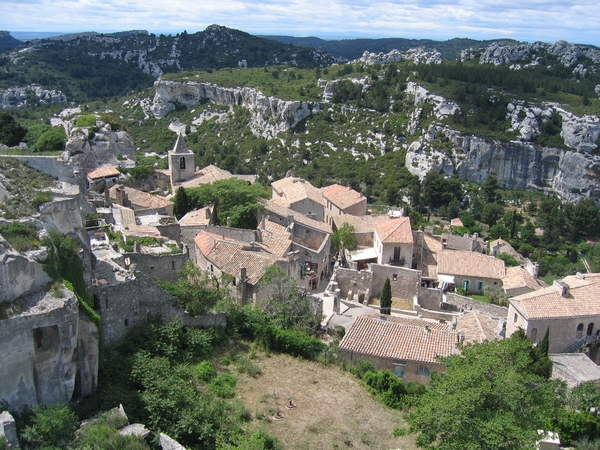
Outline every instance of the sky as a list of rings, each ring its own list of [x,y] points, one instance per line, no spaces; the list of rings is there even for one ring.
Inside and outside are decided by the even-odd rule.
[[[510,38],[528,42],[540,41],[553,43],[559,40],[600,46],[600,2],[596,0],[410,0],[209,0],[0,0],[0,30],[17,31],[76,32],[88,31],[109,32],[142,29],[154,33],[174,34],[185,30],[189,33],[204,30],[208,25],[217,24],[259,35],[317,36],[328,39],[363,37],[393,37],[444,40],[456,37],[478,39]]]

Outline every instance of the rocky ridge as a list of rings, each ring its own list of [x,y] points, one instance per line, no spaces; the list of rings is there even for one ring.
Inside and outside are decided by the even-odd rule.
[[[497,66],[504,64],[514,64],[511,68],[519,70],[523,67],[539,65],[542,55],[547,54],[557,57],[559,62],[566,67],[573,67],[573,72],[585,75],[587,70],[600,71],[600,48],[584,45],[569,43],[565,41],[558,41],[554,44],[535,42],[530,44],[508,45],[502,45],[496,42],[485,48],[476,50],[472,48],[461,51],[461,61],[478,59],[480,64],[492,64]],[[582,58],[589,61],[575,66]],[[528,61],[526,65],[515,64]]]
[[[410,49],[404,52],[394,49],[387,53],[380,52],[378,53],[372,53],[365,51],[361,57],[355,62],[361,62],[369,65],[380,64],[384,64],[397,62],[401,62],[407,60],[411,60],[416,64],[442,64],[442,54],[435,49],[429,50],[422,48],[416,48],[414,49]]]
[[[30,85],[19,87],[11,87],[0,91],[0,109],[5,109],[43,104],[63,104],[67,102],[67,98],[64,93],[58,90],[53,90],[45,89],[38,85]]]

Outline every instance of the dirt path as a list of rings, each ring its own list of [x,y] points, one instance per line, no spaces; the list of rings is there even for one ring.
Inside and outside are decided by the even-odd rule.
[[[413,437],[394,438],[392,434],[395,427],[404,427],[402,413],[387,408],[372,398],[352,375],[334,366],[326,367],[318,363],[300,360],[284,355],[260,355],[255,362],[262,368],[262,374],[255,378],[245,374],[239,375],[238,393],[254,419],[247,428],[254,430],[261,429],[277,437],[286,449],[325,449],[346,448],[369,449],[398,449],[409,450],[416,449]],[[277,409],[284,413],[284,419],[276,422],[270,418]],[[288,410],[283,406],[290,397],[297,405],[296,409]]]

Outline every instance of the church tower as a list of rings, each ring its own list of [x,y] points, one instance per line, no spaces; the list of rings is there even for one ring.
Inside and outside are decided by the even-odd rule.
[[[179,133],[175,144],[173,150],[168,153],[169,172],[172,186],[177,183],[187,180],[193,177],[195,172],[194,159],[194,154],[186,146],[184,138],[182,134]]]

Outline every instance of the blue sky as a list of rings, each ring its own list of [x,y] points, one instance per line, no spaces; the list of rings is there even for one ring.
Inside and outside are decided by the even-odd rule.
[[[478,39],[511,38],[531,42],[535,41],[554,42],[559,40],[600,46],[600,3],[596,0],[547,1],[537,0],[518,1],[490,0],[302,0],[97,0],[0,0],[0,29],[12,31],[49,31],[72,32],[88,31],[109,32],[136,29],[143,29],[156,33],[197,32],[212,24],[219,24],[256,34],[281,34],[297,36],[316,36],[328,38],[349,37],[391,37],[426,38],[443,40],[458,37]]]

